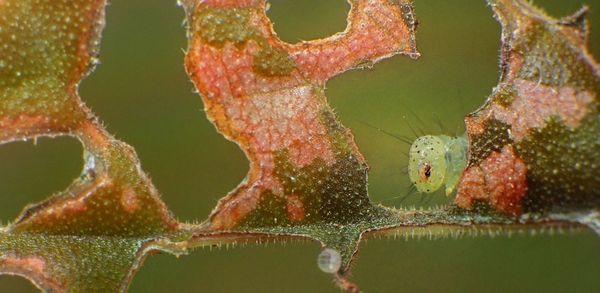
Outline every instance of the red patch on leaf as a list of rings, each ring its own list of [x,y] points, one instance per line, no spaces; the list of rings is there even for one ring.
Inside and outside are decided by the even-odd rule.
[[[130,187],[125,187],[122,192],[121,197],[121,204],[122,206],[127,212],[132,213],[136,212],[140,207],[140,201],[137,194],[135,190]]]
[[[10,255],[5,255],[0,258],[0,273],[6,273],[18,275],[25,277],[33,281],[37,286],[41,286],[46,290],[60,292],[64,291],[63,286],[59,284],[59,282],[52,278],[47,269],[46,261],[42,257],[32,256],[21,257]]]
[[[86,211],[88,208],[88,201],[101,189],[111,185],[111,181],[106,175],[98,178],[88,186],[77,190],[78,197],[71,199],[67,199],[62,202],[59,198],[50,204],[44,205],[39,207],[34,217],[32,217],[34,224],[42,226],[45,224],[54,223],[59,220],[71,219]],[[26,212],[23,216],[29,217],[31,215]]]
[[[43,115],[28,115],[22,114],[16,117],[7,117],[9,116],[0,117],[0,129],[2,130],[0,133],[0,143],[2,143],[26,138],[30,132],[35,132],[41,129],[46,129],[46,133],[53,132],[63,131],[67,130],[62,128],[52,125],[51,118]]]
[[[589,111],[588,105],[594,101],[594,96],[587,91],[578,91],[571,87],[564,87],[558,90],[534,82],[518,79],[513,82],[517,92],[510,106],[506,108],[497,104],[493,104],[492,109],[495,118],[511,126],[511,137],[515,142],[519,142],[527,135],[529,130],[533,128],[542,128],[551,117],[558,117],[566,125],[572,128],[576,128],[580,125],[580,121],[586,116]]]
[[[249,7],[257,5],[264,0],[206,0],[202,2],[213,7]],[[193,0],[189,2],[197,2]]]
[[[465,123],[468,135],[471,136],[476,136],[481,134],[484,133],[485,129],[485,120],[478,116],[468,116],[466,117],[465,118]]]
[[[477,166],[469,166],[464,172],[458,186],[458,191],[455,202],[460,208],[471,209],[476,201],[481,201],[489,203],[497,211],[512,215],[519,215],[522,210],[522,199],[525,195],[527,191],[527,186],[526,177],[527,169],[525,164],[515,153],[512,145],[505,145],[501,152],[493,152],[483,161]]]
[[[406,50],[415,46],[411,42],[413,31],[407,27],[407,23],[399,20],[413,18],[412,12],[407,11],[403,15],[399,9],[394,9],[390,1],[380,1],[354,1],[351,13],[349,18],[350,24],[344,33],[321,40],[296,44],[291,47],[291,53],[301,71],[311,74],[304,74],[318,84],[322,84],[332,77],[357,65],[357,61],[374,61],[400,53],[404,53],[414,58],[420,56],[416,51]]]
[[[44,274],[46,267],[46,261],[41,258],[32,256],[28,257],[21,258],[12,256],[14,257],[6,257],[1,260],[4,265],[8,266],[19,267],[26,270],[40,274]]]
[[[296,222],[304,220],[305,216],[305,212],[303,203],[297,195],[291,195],[287,197],[287,204],[286,204],[289,221]]]
[[[82,13],[82,17],[86,19],[85,23],[80,28],[77,45],[77,54],[80,60],[80,61],[74,71],[70,85],[74,85],[78,83],[84,74],[89,71],[91,66],[95,65],[95,61],[92,59],[98,54],[97,52],[99,44],[100,34],[104,27],[104,6],[107,0],[91,0],[93,9],[81,9],[87,13]],[[72,90],[76,98],[76,90]]]

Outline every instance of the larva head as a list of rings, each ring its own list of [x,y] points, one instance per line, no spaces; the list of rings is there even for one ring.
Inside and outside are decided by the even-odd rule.
[[[446,152],[444,140],[436,136],[427,135],[416,139],[411,146],[409,153],[408,175],[411,181],[419,192],[424,193],[430,193],[436,191],[444,184],[447,170],[447,165],[445,156]]]

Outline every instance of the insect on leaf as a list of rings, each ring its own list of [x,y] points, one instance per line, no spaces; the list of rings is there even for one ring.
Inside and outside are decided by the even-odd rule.
[[[489,2],[502,26],[502,74],[500,82],[484,106],[466,118],[467,133],[470,140],[469,165],[462,177],[456,202],[460,207],[472,208],[475,203],[485,203],[494,210],[511,215],[533,214],[546,217],[568,214],[579,214],[586,218],[600,209],[600,105],[599,101],[600,85],[600,70],[594,58],[588,53],[587,44],[589,32],[586,15],[587,8],[583,8],[572,16],[557,20],[546,15],[526,1],[490,0]]]
[[[373,1],[350,1],[352,6],[348,18],[348,27],[344,32],[324,39],[290,44],[281,41],[274,32],[265,12],[266,0],[211,0],[207,1],[182,1],[188,15],[189,47],[186,57],[187,70],[203,98],[207,115],[223,135],[237,143],[244,151],[250,161],[250,171],[244,183],[221,200],[206,223],[211,231],[258,231],[279,234],[301,235],[316,239],[341,252],[344,262],[342,272],[346,269],[360,235],[368,224],[387,211],[372,204],[367,195],[367,164],[359,151],[349,130],[341,124],[327,102],[324,91],[328,79],[347,70],[397,54],[403,54],[415,58],[419,55],[415,47],[414,33],[416,24],[410,1],[377,0]]]
[[[500,84],[482,108],[467,117],[468,166],[459,177],[464,162],[464,137],[457,145],[460,156],[450,177],[441,179],[450,195],[459,176],[456,201],[449,206],[428,210],[398,210],[372,204],[367,193],[367,164],[348,129],[339,122],[324,93],[327,80],[341,73],[398,54],[419,57],[415,44],[416,22],[410,0],[351,0],[346,31],[320,40],[289,44],[278,39],[265,12],[266,0],[180,0],[186,11],[189,43],[184,66],[202,97],[208,118],[225,137],[237,143],[251,162],[245,181],[220,201],[207,220],[200,224],[177,223],[142,169],[134,149],[109,135],[81,100],[76,88],[97,62],[97,51],[104,20],[105,0],[0,0],[0,144],[49,136],[74,136],[84,145],[84,166],[81,175],[65,190],[40,203],[28,206],[14,222],[0,229],[0,273],[20,275],[32,280],[39,288],[54,292],[125,291],[146,255],[155,250],[181,254],[191,247],[267,239],[284,240],[298,237],[316,240],[325,246],[316,263],[323,271],[334,274],[339,285],[346,290],[359,291],[346,277],[361,238],[367,235],[451,235],[484,230],[491,234],[513,228],[589,225],[600,233],[600,169],[599,68],[586,49],[588,35],[585,9],[569,18],[554,20],[522,0],[488,0],[503,28],[502,73]]]

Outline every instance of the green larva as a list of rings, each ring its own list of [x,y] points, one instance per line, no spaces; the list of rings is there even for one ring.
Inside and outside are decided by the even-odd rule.
[[[445,184],[445,191],[446,195],[450,195],[454,190],[467,163],[467,140],[465,136],[451,137],[444,135],[435,136],[431,135],[426,135],[416,139],[411,146],[409,153],[409,157],[408,172],[410,180],[419,193],[431,193],[436,191]]]

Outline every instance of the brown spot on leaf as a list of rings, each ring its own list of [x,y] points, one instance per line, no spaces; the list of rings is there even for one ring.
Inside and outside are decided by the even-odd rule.
[[[484,160],[478,165],[469,166],[464,172],[459,184],[457,196],[455,202],[460,208],[471,209],[476,201],[483,201],[488,203],[497,211],[512,215],[519,215],[522,210],[522,200],[527,191],[527,186],[526,177],[527,171],[525,163],[516,155],[512,146],[508,145],[503,148],[501,152],[493,152]]]

